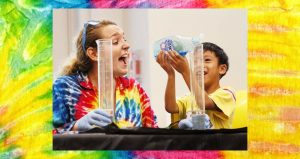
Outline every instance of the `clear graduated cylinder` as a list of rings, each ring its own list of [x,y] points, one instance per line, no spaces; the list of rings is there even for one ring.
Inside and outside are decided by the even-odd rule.
[[[205,113],[205,106],[204,78],[204,67],[203,52],[203,48],[202,44],[199,44],[195,46],[194,51],[193,53],[189,55],[190,61],[189,59],[190,69],[190,85],[192,100],[191,98],[192,103],[191,108],[191,113],[194,114],[201,114]]]
[[[204,67],[203,48],[203,44],[199,44],[194,47],[194,52],[188,56],[190,56],[190,79],[191,99],[191,111],[187,112],[187,116],[190,116],[192,120],[193,125],[193,129],[199,130],[201,129],[205,129],[209,128],[210,123],[209,118],[205,113],[205,101],[204,80]]]
[[[112,40],[110,39],[100,39],[96,40],[97,45],[98,61],[98,100],[99,108],[105,111],[114,117],[114,98],[113,93],[114,95],[113,84],[113,73],[112,52]]]

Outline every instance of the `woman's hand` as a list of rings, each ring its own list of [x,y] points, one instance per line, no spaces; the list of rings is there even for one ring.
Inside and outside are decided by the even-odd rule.
[[[75,129],[78,131],[86,131],[96,126],[102,127],[106,126],[111,123],[112,123],[112,118],[109,114],[104,111],[100,109],[95,109],[84,116],[78,120],[74,126],[74,130]]]

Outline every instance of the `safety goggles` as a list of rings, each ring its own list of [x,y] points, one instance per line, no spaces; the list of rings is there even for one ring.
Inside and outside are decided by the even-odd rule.
[[[95,26],[99,24],[101,22],[99,21],[95,21],[91,20],[89,21],[84,24],[84,28],[82,36],[82,48],[85,53],[86,51],[85,50],[86,36],[86,31],[88,26],[90,25]]]

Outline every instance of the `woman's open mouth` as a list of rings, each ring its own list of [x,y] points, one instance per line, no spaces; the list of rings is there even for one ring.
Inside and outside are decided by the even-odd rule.
[[[119,61],[124,63],[126,66],[128,63],[128,54],[124,54],[120,57],[119,57],[118,61],[119,59]]]

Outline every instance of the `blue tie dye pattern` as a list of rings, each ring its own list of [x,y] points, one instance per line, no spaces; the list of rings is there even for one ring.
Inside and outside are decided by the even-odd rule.
[[[53,126],[56,128],[60,127],[64,128],[60,130],[56,130],[60,133],[63,133],[64,131],[68,131],[72,128],[75,123],[75,116],[74,118],[75,110],[75,105],[78,101],[80,94],[80,86],[78,82],[79,75],[73,75],[69,76],[64,76],[60,77],[54,82],[53,87]]]

